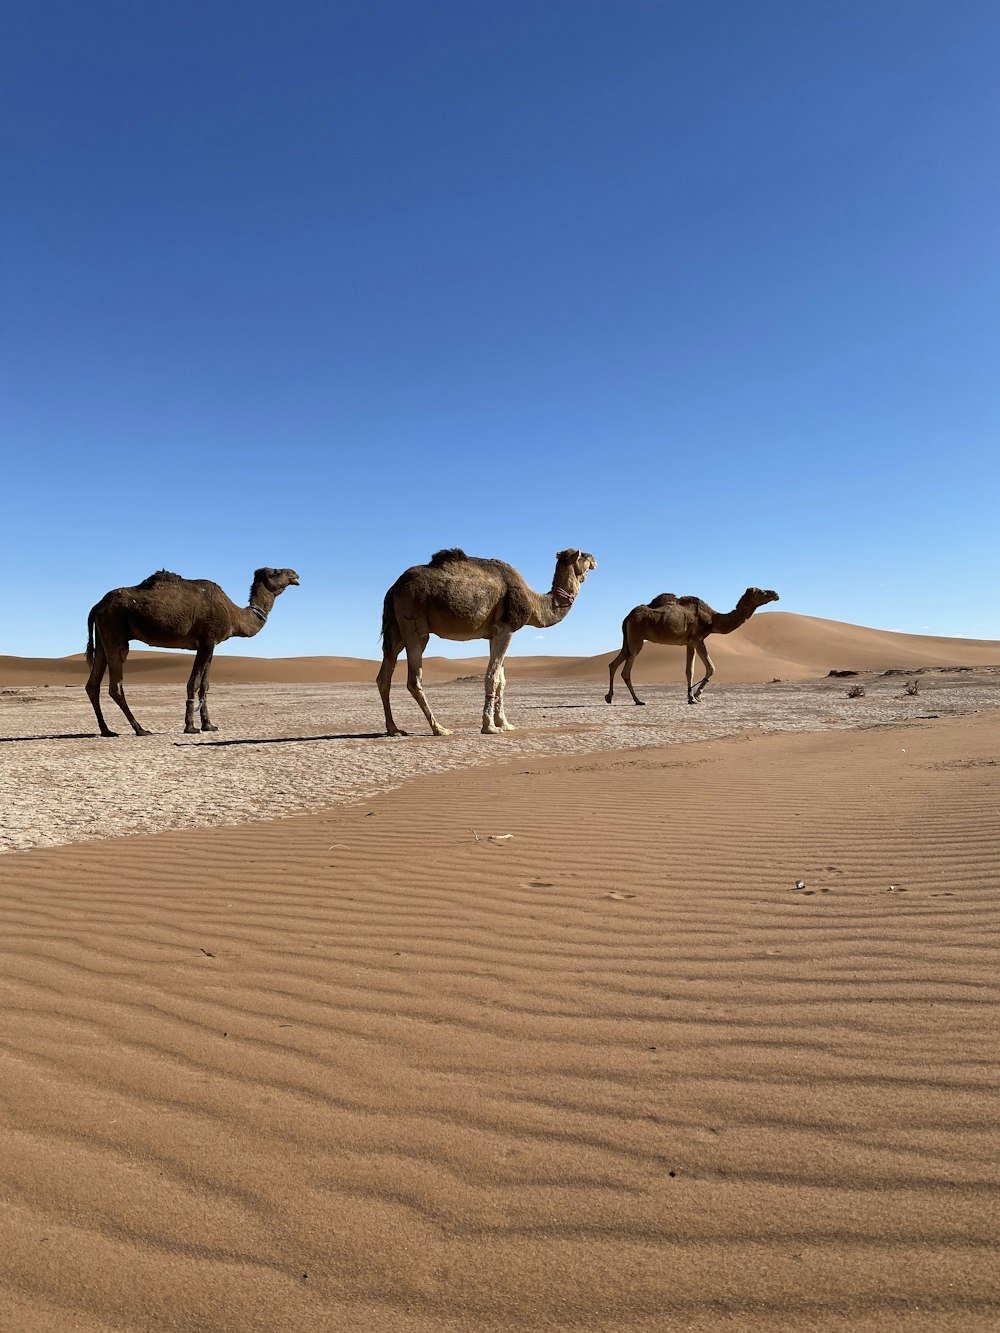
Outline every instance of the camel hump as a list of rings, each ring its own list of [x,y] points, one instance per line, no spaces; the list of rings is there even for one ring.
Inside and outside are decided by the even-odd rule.
[[[136,586],[142,590],[150,590],[164,584],[185,582],[181,575],[162,569],[153,573]]]
[[[671,593],[661,593],[647,604],[653,608],[659,608],[677,602],[678,600],[677,596]]]
[[[469,559],[465,552],[459,548],[449,548],[434,553],[429,563],[431,568],[438,568],[446,564],[459,561],[465,561]]]

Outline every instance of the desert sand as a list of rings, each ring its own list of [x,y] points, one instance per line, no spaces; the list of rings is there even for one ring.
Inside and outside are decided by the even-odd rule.
[[[0,856],[0,1329],[361,1333],[660,1333],[671,1330],[988,1330],[1000,1319],[997,1121],[1000,745],[1000,675],[982,659],[899,660],[855,637],[831,667],[863,669],[864,698],[848,699],[849,680],[789,679],[769,656],[752,684],[721,676],[698,709],[686,706],[675,651],[663,684],[650,672],[649,706],[604,705],[595,677],[510,680],[514,736],[479,736],[480,681],[435,685],[435,705],[457,734],[392,741],[375,734],[381,712],[373,684],[215,680],[218,735],[182,735],[182,690],[139,672],[129,698],[156,736],[98,740],[80,684],[18,678],[0,698],[0,781],[7,854]]]
[[[356,802],[419,776],[522,758],[693,743],[743,734],[873,727],[933,716],[958,716],[1000,706],[1000,669],[935,669],[916,676],[866,674],[850,679],[713,686],[700,706],[687,706],[682,683],[643,686],[648,705],[605,704],[602,687],[587,681],[516,680],[508,692],[509,713],[519,730],[502,736],[481,736],[482,677],[431,685],[434,707],[455,733],[435,739],[406,689],[400,689],[395,716],[412,733],[404,740],[385,737],[378,694],[372,684],[224,684],[213,693],[213,713],[219,732],[189,735],[182,732],[184,690],[177,685],[137,684],[128,690],[132,706],[152,735],[136,738],[127,725],[115,740],[98,737],[88,701],[80,688],[6,688],[0,696],[0,853],[140,833],[241,823]],[[852,700],[847,690],[863,683],[864,697]]]
[[[995,711],[873,728],[740,737],[633,751],[570,755],[421,777],[364,803],[283,821],[99,841],[2,857],[0,952],[4,1149],[0,1211],[0,1326],[21,1329],[430,1330],[988,1329],[998,1316],[996,1101],[1000,713]]]

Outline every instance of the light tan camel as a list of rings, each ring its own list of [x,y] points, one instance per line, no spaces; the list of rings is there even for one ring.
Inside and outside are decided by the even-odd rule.
[[[407,659],[407,688],[419,705],[435,735],[451,734],[436,721],[422,689],[422,657],[431,633],[455,642],[487,638],[491,648],[486,676],[482,732],[489,735],[514,729],[505,716],[503,701],[505,685],[504,659],[514,633],[525,625],[543,629],[563,621],[589,571],[598,567],[593,555],[572,548],[557,553],[552,589],[543,595],[533,591],[514,567],[498,560],[468,557],[462,550],[455,549],[436,552],[429,564],[410,567],[392,586],[385,596],[382,627],[383,660],[377,681],[384,708],[388,736],[406,735],[394,723],[390,705],[392,674],[400,653],[405,647]]]
[[[698,703],[703,690],[714,673],[714,666],[704,645],[708,634],[729,634],[744,623],[761,606],[779,600],[777,592],[748,587],[733,611],[719,614],[699,598],[691,596],[677,597],[670,593],[661,594],[648,604],[642,604],[632,609],[623,622],[623,648],[610,664],[610,679],[606,702],[612,704],[615,673],[622,663],[622,677],[636,705],[644,704],[636,695],[631,680],[632,664],[646,641],[662,645],[686,646],[686,676],[689,705]],[[696,652],[704,666],[706,675],[692,688],[693,662]]]
[[[116,736],[107,726],[100,707],[100,687],[106,668],[110,670],[109,691],[138,736],[151,734],[140,726],[127,704],[123,688],[124,665],[132,638],[153,647],[191,649],[196,653],[187,688],[184,732],[196,732],[195,718],[200,712],[200,730],[217,731],[209,719],[207,703],[208,675],[216,645],[232,637],[253,637],[263,628],[277,596],[289,585],[298,585],[299,579],[294,570],[264,567],[255,571],[248,607],[240,609],[217,584],[206,580],[188,580],[162,569],[135,586],[113,589],[91,609],[88,620],[87,663],[92,667],[86,687],[102,736]]]

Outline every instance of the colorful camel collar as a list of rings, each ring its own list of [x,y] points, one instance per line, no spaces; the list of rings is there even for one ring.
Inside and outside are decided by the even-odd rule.
[[[575,595],[563,588],[555,585],[552,590],[552,595],[561,598],[571,607],[575,599]]]
[[[258,618],[261,623],[265,623],[267,618],[267,613],[263,612],[255,605],[251,603],[249,606],[250,611]]]

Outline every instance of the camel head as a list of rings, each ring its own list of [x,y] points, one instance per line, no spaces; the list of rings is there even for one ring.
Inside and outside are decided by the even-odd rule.
[[[299,586],[299,577],[295,571],[287,568],[279,569],[268,567],[263,567],[256,570],[254,574],[254,585],[262,584],[276,597],[289,586]]]
[[[556,553],[557,568],[570,568],[581,585],[589,571],[597,568],[597,563],[593,555],[574,548],[570,548]]]
[[[765,590],[754,587],[747,589],[743,597],[757,608],[769,603],[779,601],[779,595],[774,590]]]

